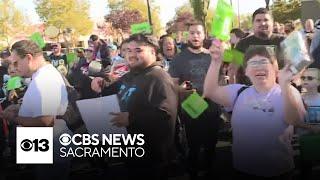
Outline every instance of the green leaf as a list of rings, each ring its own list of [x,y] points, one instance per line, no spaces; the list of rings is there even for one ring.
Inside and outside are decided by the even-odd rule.
[[[208,103],[201,97],[200,96],[197,92],[192,93],[187,99],[182,102],[182,108],[194,119],[195,119],[201,115],[208,107]]]

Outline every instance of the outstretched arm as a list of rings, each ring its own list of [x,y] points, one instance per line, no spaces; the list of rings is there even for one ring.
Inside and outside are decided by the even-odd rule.
[[[230,96],[227,92],[227,88],[223,86],[219,86],[218,82],[219,78],[219,71],[222,64],[222,55],[224,48],[223,50],[223,45],[222,43],[218,41],[214,41],[211,46],[210,48],[211,60],[212,60],[205,79],[204,86],[203,95],[208,98],[217,103],[226,107],[230,107],[232,104],[232,102],[230,102]]]

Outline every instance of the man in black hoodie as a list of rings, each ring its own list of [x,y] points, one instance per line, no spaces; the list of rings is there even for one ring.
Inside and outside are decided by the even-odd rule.
[[[147,35],[138,34],[130,37],[128,41],[129,43],[126,58],[130,71],[114,83],[106,88],[101,87],[103,83],[103,78],[95,78],[92,82],[91,86],[93,90],[103,95],[118,94],[121,112],[117,113],[113,113],[114,117],[113,121],[115,126],[122,127],[126,127],[129,134],[144,134],[145,143],[143,147],[145,151],[144,157],[140,158],[133,158],[128,160],[129,174],[130,178],[166,179],[166,170],[168,159],[168,152],[173,143],[174,135],[174,129],[177,111],[177,93],[173,83],[169,75],[162,68],[157,65],[156,56],[158,45],[157,40],[152,37]]]

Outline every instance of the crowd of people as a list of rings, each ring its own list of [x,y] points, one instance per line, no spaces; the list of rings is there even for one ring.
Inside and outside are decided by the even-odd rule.
[[[143,158],[134,158],[125,160],[129,179],[143,178],[156,179],[167,179],[170,166],[175,161],[180,166],[184,166],[190,179],[198,179],[200,170],[205,172],[203,176],[207,179],[216,177],[214,166],[219,131],[223,123],[231,120],[232,140],[233,178],[250,178],[293,179],[293,173],[296,163],[293,156],[291,143],[293,134],[301,136],[320,133],[320,119],[310,109],[320,108],[320,96],[318,88],[320,84],[320,21],[306,20],[304,28],[300,28],[301,22],[288,21],[284,24],[274,22],[271,12],[265,8],[259,8],[252,15],[253,28],[249,33],[237,28],[230,30],[231,38],[229,42],[223,42],[213,37],[206,37],[203,25],[197,22],[190,23],[188,27],[188,38],[186,42],[177,41],[169,34],[163,35],[159,39],[147,34],[133,34],[119,45],[105,42],[96,35],[91,35],[88,44],[88,48],[77,50],[77,60],[70,64],[67,60],[67,56],[61,52],[61,46],[58,42],[51,45],[52,53],[48,56],[33,42],[29,40],[18,41],[9,49],[1,53],[0,80],[1,89],[0,157],[2,170],[10,161],[15,163],[15,126],[53,126],[55,140],[63,133],[87,133],[86,127],[78,112],[74,102],[70,102],[69,94],[74,93],[74,101],[117,94],[121,112],[114,112],[112,122],[114,126],[127,128],[128,133],[145,135],[145,146],[146,153]],[[298,31],[302,34],[313,63],[297,74],[292,72],[288,63],[281,53],[281,42],[291,33]],[[38,165],[34,167],[34,174],[38,179],[59,178],[68,178],[72,160],[55,157],[53,166]],[[209,106],[195,120],[181,107],[181,103],[196,91]],[[228,48],[234,49],[244,54],[242,65],[224,61],[223,53]],[[301,173],[306,179],[312,168],[313,161],[303,161]],[[8,90],[9,79],[17,76],[21,77],[20,86]],[[70,113],[69,105],[75,109]]]

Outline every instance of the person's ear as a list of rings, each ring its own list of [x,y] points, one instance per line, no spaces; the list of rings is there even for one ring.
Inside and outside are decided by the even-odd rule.
[[[30,54],[26,54],[26,57],[29,63],[34,61],[31,60],[33,60],[33,56]]]

